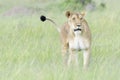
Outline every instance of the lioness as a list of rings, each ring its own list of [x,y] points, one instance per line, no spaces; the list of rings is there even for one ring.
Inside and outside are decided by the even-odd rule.
[[[85,19],[84,20],[85,13],[79,13],[67,11],[66,14],[67,19],[68,17],[68,21],[66,22],[65,23],[62,27],[57,27],[58,30],[60,34],[62,46],[62,55],[65,59],[65,64],[70,65],[72,63],[76,64],[77,66],[78,64],[78,58],[76,53],[74,52],[77,51],[83,51],[83,59],[84,63],[83,61],[84,68],[87,68],[89,63],[90,58],[91,46],[91,33],[88,25]],[[56,23],[52,20],[48,18],[44,17],[46,16],[41,16],[41,20],[43,21],[48,20],[52,22],[56,25]],[[69,55],[68,56],[68,57],[65,56]],[[68,53],[70,54],[67,54]]]

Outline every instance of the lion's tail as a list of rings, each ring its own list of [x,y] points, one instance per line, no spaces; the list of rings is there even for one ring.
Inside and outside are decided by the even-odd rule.
[[[55,27],[58,31],[59,32],[60,32],[60,28],[58,26],[52,19],[46,18],[46,17],[42,15],[40,18],[41,21],[43,22],[47,20],[53,23],[56,27]]]

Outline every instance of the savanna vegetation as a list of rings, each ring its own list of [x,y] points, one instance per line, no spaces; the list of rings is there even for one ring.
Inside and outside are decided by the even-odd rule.
[[[80,2],[75,3],[71,2],[74,0],[19,0],[1,0],[0,3],[0,80],[120,80],[120,68],[119,70],[120,64],[120,14],[119,5],[120,1],[118,0],[90,0],[93,2],[91,3],[87,3],[83,6]],[[86,14],[85,19],[87,20],[91,30],[92,34],[92,52],[91,59],[88,71],[84,71],[82,66],[83,66],[82,62],[83,62],[82,52],[79,53],[79,67],[76,68],[74,67],[65,68],[62,64],[61,47],[60,45],[59,34],[54,27],[50,22],[41,22],[39,18],[41,14],[42,15],[45,15],[54,20],[59,24],[62,25],[67,19],[64,14],[66,10],[76,11],[80,12],[85,10]],[[91,5],[86,5],[89,4]],[[88,7],[91,6],[93,7]]]

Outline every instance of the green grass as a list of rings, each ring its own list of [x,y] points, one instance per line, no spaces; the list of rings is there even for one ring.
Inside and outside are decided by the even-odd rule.
[[[59,34],[56,30],[51,23],[47,22],[44,23],[39,21],[39,15],[27,16],[19,17],[4,17],[0,16],[0,80],[119,80],[120,71],[119,66],[120,68],[120,49],[119,51],[120,45],[120,15],[119,17],[120,10],[118,10],[118,2],[116,2],[112,1],[113,5],[112,7],[110,6],[111,2],[110,0],[107,4],[108,4],[108,8],[102,12],[102,11],[98,10],[93,12],[87,12],[86,17],[85,17],[87,20],[90,26],[92,34],[92,51],[91,62],[89,68],[87,72],[84,71],[82,65],[83,59],[81,51],[79,54],[79,67],[76,68],[72,67],[67,68],[62,65],[62,60],[61,51],[60,53],[61,48]],[[50,10],[50,14],[45,14],[51,17],[59,23],[63,23],[66,19],[63,13],[62,14],[58,12],[56,14]],[[4,0],[3,3],[5,3]]]

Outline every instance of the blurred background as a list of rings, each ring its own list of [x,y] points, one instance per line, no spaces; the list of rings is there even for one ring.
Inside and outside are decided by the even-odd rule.
[[[0,0],[0,80],[120,80],[120,68],[119,70],[120,64],[120,8],[120,0]],[[87,21],[91,30],[92,36],[92,52],[91,56],[90,65],[88,70],[86,73],[83,69],[83,56],[81,51],[78,55],[79,59],[79,67],[73,67],[65,68],[62,63],[61,48],[59,34],[54,27],[54,25],[49,22],[44,22],[44,23],[40,21],[40,15],[44,15],[56,21],[56,23],[60,25],[61,26],[67,19],[64,12],[69,11],[67,10],[72,11],[80,12],[85,11],[86,13],[85,18]]]
[[[117,8],[118,6],[119,8],[119,1],[117,0],[111,1],[113,0],[23,0],[25,1],[21,0],[15,0],[17,1],[9,0],[3,0],[5,1],[1,1],[0,6],[1,10],[0,8],[0,13],[6,16],[7,16],[9,12],[9,16],[12,15],[21,14],[25,14],[23,15],[28,14],[38,13],[40,14],[41,12],[41,15],[43,11],[44,13],[48,12],[50,13],[54,12],[59,13],[59,12],[61,13],[67,10],[79,11],[83,10],[86,11],[92,11],[90,12],[97,11],[102,11],[111,10],[109,11],[113,10],[118,11]]]

